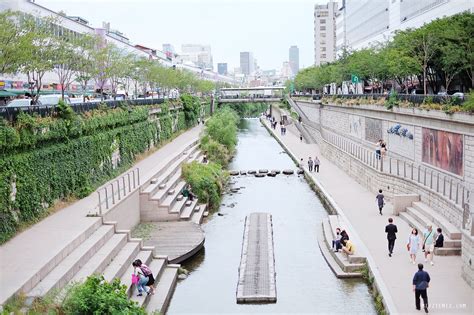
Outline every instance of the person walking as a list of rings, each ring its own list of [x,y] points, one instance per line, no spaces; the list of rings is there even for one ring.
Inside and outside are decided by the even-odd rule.
[[[407,247],[408,252],[409,252],[410,260],[414,265],[416,262],[416,256],[420,246],[420,238],[418,234],[418,230],[415,228],[413,228],[408,240]]]
[[[311,157],[309,157],[308,162],[308,168],[309,172],[312,172],[313,170],[313,163],[314,163]]]
[[[393,219],[391,218],[388,219],[389,224],[385,227],[385,231],[387,234],[389,257],[392,257],[394,246],[396,238],[396,233],[398,232],[397,227],[394,223],[393,225]]]
[[[300,142],[304,141],[303,140],[303,136],[304,135],[300,134]]]
[[[299,166],[298,164],[300,170],[304,170],[304,160],[302,157],[300,160]]]
[[[379,192],[376,197],[377,202],[379,210],[380,215],[382,215],[382,210],[385,204],[384,200],[384,196],[381,189],[379,189]]]
[[[314,170],[319,173],[320,160],[319,159],[317,156],[315,156],[314,161]]]
[[[434,232],[431,225],[430,225],[426,227],[428,228],[427,229],[423,234],[423,249],[425,258],[425,262],[429,261],[432,266],[434,265],[433,259],[434,253],[434,243],[435,241]]]
[[[425,313],[428,313],[428,302],[427,289],[431,280],[429,274],[423,270],[423,264],[419,262],[418,266],[418,270],[415,274],[412,282],[413,286],[413,290],[415,293],[415,305],[417,310],[420,310],[420,295],[423,300],[424,308]]]

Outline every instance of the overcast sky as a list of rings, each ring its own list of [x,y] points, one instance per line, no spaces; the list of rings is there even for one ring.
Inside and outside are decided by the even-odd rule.
[[[310,66],[313,62],[313,12],[314,4],[328,2],[323,0],[182,0],[36,0],[36,3],[56,11],[63,10],[69,15],[78,15],[88,20],[93,27],[100,27],[103,21],[111,22],[111,28],[117,29],[129,37],[133,44],[140,44],[162,50],[162,43],[171,43],[179,53],[182,43],[210,44],[215,65],[219,62],[229,62],[229,70],[239,66],[239,51],[252,51],[262,69],[280,69],[283,62],[288,60],[288,50],[291,45],[297,45],[300,50],[300,67]]]

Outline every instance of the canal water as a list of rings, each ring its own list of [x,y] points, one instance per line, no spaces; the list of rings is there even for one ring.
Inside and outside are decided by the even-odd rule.
[[[275,177],[256,178],[252,176],[231,177],[232,187],[244,187],[236,194],[225,194],[219,212],[224,216],[211,215],[202,226],[206,233],[205,248],[196,256],[182,265],[190,271],[189,278],[179,281],[167,314],[217,314],[234,313],[245,314],[266,313],[270,314],[281,313],[318,313],[375,314],[372,298],[365,283],[359,280],[341,280],[336,278],[326,263],[317,245],[317,229],[320,229],[322,220],[328,214],[303,177],[279,175]],[[270,212],[273,217],[273,223],[277,295],[277,304],[236,304],[236,292],[245,216],[252,212]],[[257,119],[246,119],[241,122],[236,156],[228,169],[242,170],[275,169],[281,170],[287,168],[295,169],[294,163]]]

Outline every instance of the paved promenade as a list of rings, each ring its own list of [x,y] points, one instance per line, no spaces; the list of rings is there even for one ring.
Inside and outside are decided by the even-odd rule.
[[[4,303],[7,298],[16,292],[18,288],[24,285],[29,278],[40,271],[43,266],[54,259],[59,261],[63,259],[58,253],[64,248],[65,244],[69,244],[81,237],[85,231],[101,224],[101,217],[87,217],[88,212],[96,207],[98,200],[97,193],[94,192],[88,196],[53,214],[24,231],[0,247],[0,304]],[[139,167],[142,184],[155,174],[157,169],[162,168],[174,154],[198,138],[203,126],[199,125],[179,136],[146,158],[136,164],[124,173]]]
[[[342,210],[369,252],[376,265],[383,282],[389,293],[398,314],[421,314],[415,308],[412,287],[412,278],[418,267],[410,263],[406,243],[411,229],[407,223],[400,218],[391,215],[392,207],[389,201],[384,209],[383,217],[379,215],[375,198],[376,192],[369,191],[324,157],[320,152],[318,145],[301,142],[299,138],[300,134],[294,125],[289,125],[285,136],[281,136],[279,130],[274,131],[276,136],[298,159],[303,158],[306,168],[309,155],[313,158],[317,155],[321,162],[319,173],[312,173],[312,177],[319,181],[324,188]],[[431,275],[431,281],[428,293],[430,308],[430,313],[441,314],[473,314],[474,292],[461,277],[461,256],[437,256],[434,258],[435,266],[425,265],[425,270]],[[386,235],[384,231],[389,216],[394,218],[398,231],[393,257],[388,256]],[[421,251],[417,258],[417,262],[424,262]],[[279,121],[279,113],[276,109],[273,114]],[[361,244],[355,243],[356,250],[361,248]],[[264,122],[269,126],[268,121]]]

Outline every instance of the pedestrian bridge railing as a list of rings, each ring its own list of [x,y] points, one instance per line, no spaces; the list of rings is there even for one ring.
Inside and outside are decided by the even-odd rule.
[[[373,151],[366,148],[347,138],[330,131],[321,128],[321,135],[323,139],[361,162],[367,166],[380,172],[410,181],[433,191],[447,199],[463,210],[462,224],[463,228],[471,230],[472,220],[472,214],[469,209],[469,205],[470,191],[462,181],[455,177],[420,164],[393,157],[379,155]]]
[[[119,202],[123,199],[134,190],[140,186],[140,175],[139,168],[136,168],[131,171],[119,177],[102,187],[97,191],[98,197],[98,204],[97,209],[100,216],[114,205]]]

